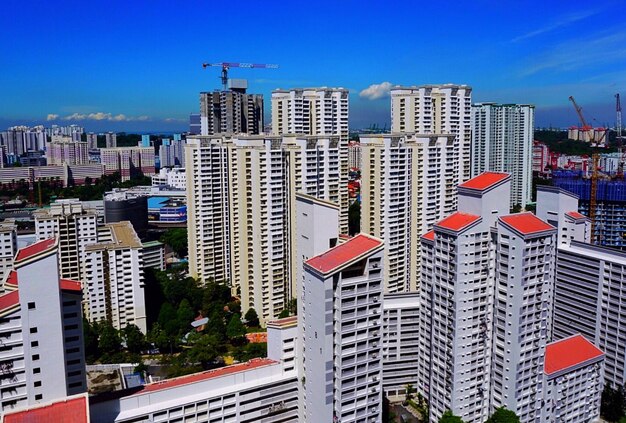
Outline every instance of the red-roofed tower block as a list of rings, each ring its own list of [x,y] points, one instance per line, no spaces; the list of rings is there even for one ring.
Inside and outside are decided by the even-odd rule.
[[[589,218],[578,212],[579,204],[579,199],[577,195],[558,187],[548,186],[537,186],[537,206],[536,213],[538,217],[558,228],[558,241],[559,245],[569,245],[571,241],[590,242],[591,223]]]
[[[599,418],[600,405],[603,381],[604,353],[581,335],[575,335],[564,339],[550,343],[546,347],[544,368],[546,383],[545,420],[541,421],[583,423],[594,421]]]
[[[82,290],[79,282],[61,279],[59,275],[58,258],[58,247],[56,239],[45,239],[20,250],[15,257],[14,269],[9,274],[4,288],[9,291],[0,297],[0,340],[5,348],[0,351],[0,384],[11,385],[12,389],[3,391],[0,408],[0,413],[63,399],[69,395],[86,392],[85,365],[82,337],[82,314],[81,310]]]
[[[303,386],[300,422],[333,422],[382,421],[382,340],[381,325],[383,282],[383,241],[368,235],[360,234],[343,243],[305,262],[302,297],[297,300],[304,302],[303,314],[298,316],[303,333],[303,366],[301,373],[306,381]],[[367,382],[367,388],[354,390],[354,378],[357,374]]]
[[[489,226],[493,225],[498,216],[509,213],[510,207],[511,185],[511,179],[509,173],[489,172],[485,172],[477,176],[458,186],[458,211],[478,215],[483,217]]]

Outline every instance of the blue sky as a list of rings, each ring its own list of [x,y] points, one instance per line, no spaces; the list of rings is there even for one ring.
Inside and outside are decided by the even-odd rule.
[[[351,90],[351,127],[389,123],[389,99],[384,90],[370,89],[371,96],[358,95],[373,84],[409,85],[450,82],[468,84],[474,88],[473,100],[536,104],[536,125],[568,126],[577,122],[567,96],[574,95],[591,121],[614,124],[614,93],[626,94],[626,1],[571,2],[478,0],[465,2],[385,1],[260,1],[170,0],[82,1],[2,0],[0,18],[0,128],[18,124],[48,123],[80,123],[89,130],[168,131],[185,130],[189,113],[198,111],[198,92],[220,87],[218,67],[203,70],[200,63],[226,61],[280,64],[280,68],[266,70],[232,69],[231,77],[249,79],[250,91],[266,95],[266,121],[270,116],[269,96],[273,89],[301,86],[341,86]]]

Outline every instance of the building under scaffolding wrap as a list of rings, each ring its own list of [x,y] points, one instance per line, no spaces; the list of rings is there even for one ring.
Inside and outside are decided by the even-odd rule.
[[[598,180],[596,218],[596,230],[600,237],[600,245],[626,249],[626,180],[615,178]],[[553,176],[553,185],[565,189],[579,196],[579,212],[589,217],[589,207],[591,180],[583,177],[581,172],[571,171],[554,171]]]

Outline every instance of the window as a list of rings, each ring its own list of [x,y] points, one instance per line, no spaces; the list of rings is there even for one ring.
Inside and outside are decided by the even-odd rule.
[[[39,346],[38,341],[33,341],[32,340],[31,345],[32,348],[37,347]]]
[[[82,386],[82,382],[74,382],[67,385],[71,388],[78,387]]]
[[[42,400],[43,397],[42,394],[36,394],[35,396],[35,400]]]
[[[30,333],[33,334],[37,333],[38,332],[37,327],[32,327],[34,328],[30,328]]]
[[[28,309],[30,310],[34,310],[36,308],[35,303],[36,302],[28,302]]]
[[[39,354],[35,354],[33,355],[32,356],[32,360],[35,361],[39,360],[40,357]]]
[[[40,368],[33,368],[33,374],[39,374],[41,372]]]
[[[34,383],[34,387],[40,387],[42,383],[41,381],[35,381]]]

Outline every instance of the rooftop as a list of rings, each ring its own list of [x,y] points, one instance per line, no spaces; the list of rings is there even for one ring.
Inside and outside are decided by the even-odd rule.
[[[59,285],[61,290],[78,292],[82,292],[81,282],[79,281],[72,280],[68,279],[60,279]]]
[[[362,233],[332,248],[325,252],[306,261],[305,265],[323,274],[328,274],[356,260],[361,258],[368,253],[382,247],[383,242],[378,239]]]
[[[458,232],[477,221],[481,218],[479,216],[467,213],[456,212],[451,215],[437,223],[436,226],[446,229]]]
[[[270,321],[266,324],[269,326],[282,327],[288,327],[297,324],[297,316],[293,316],[289,317]]]
[[[565,213],[566,215],[576,220],[583,219],[588,219],[588,217],[576,211],[570,211]]]
[[[246,371],[274,364],[278,363],[273,360],[265,358],[257,358],[244,363],[237,364],[217,369],[179,377],[145,385],[137,394],[137,395],[173,388],[180,386],[203,381],[228,375]]]
[[[499,220],[507,226],[523,235],[529,235],[557,229],[551,225],[538,218],[531,211],[526,213],[519,213],[500,217]]]
[[[87,245],[85,248],[86,251],[90,251],[99,250],[104,248],[108,249],[125,248],[142,248],[142,244],[135,231],[130,221],[122,221],[120,222],[106,224],[105,227],[111,230],[112,242],[102,242],[100,243]]]
[[[485,172],[459,185],[460,188],[464,188],[483,191],[488,189],[509,178],[510,175],[507,173],[491,172]]]
[[[16,262],[28,259],[46,251],[50,249],[56,245],[56,238],[51,238],[49,239],[43,240],[35,243],[19,250],[15,258]]]
[[[546,347],[544,368],[544,372],[549,375],[572,368],[594,359],[601,357],[605,354],[581,335],[574,335],[574,336],[548,344]]]
[[[19,305],[19,291],[15,290],[4,294],[0,296],[0,314],[3,315],[6,313],[11,311]]]
[[[432,230],[422,235],[422,239],[423,238],[433,241],[435,237],[435,233],[434,230]]]
[[[86,396],[82,395],[81,396],[60,400],[49,404],[33,406],[29,408],[18,411],[8,411],[4,416],[3,423],[43,423],[47,422],[64,423],[85,423],[89,422],[89,415]]]

